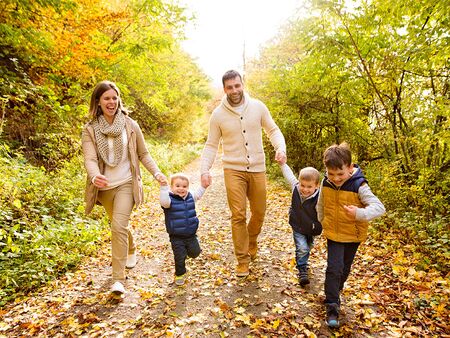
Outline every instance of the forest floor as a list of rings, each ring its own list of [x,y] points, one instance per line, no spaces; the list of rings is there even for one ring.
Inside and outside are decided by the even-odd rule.
[[[393,252],[388,244],[392,240],[387,233],[385,243],[368,242],[360,247],[349,279],[343,293],[341,328],[332,331],[324,324],[323,287],[326,257],[325,239],[317,238],[310,258],[311,284],[305,288],[298,286],[294,258],[294,247],[291,229],[287,222],[290,193],[283,185],[268,182],[268,208],[265,223],[259,239],[259,252],[257,260],[251,264],[251,275],[246,278],[237,278],[234,273],[235,263],[231,238],[230,217],[225,194],[222,170],[219,162],[213,169],[213,184],[197,204],[200,223],[198,235],[203,250],[198,259],[187,259],[188,279],[184,286],[178,287],[173,284],[174,264],[168,236],[165,231],[163,213],[159,205],[158,189],[152,189],[145,205],[133,213],[132,224],[138,245],[138,264],[134,269],[128,270],[127,291],[121,299],[111,296],[109,290],[111,285],[110,246],[105,242],[95,257],[88,257],[77,270],[66,274],[27,298],[19,300],[0,310],[0,337],[142,337],[385,337],[450,336],[448,300],[449,296],[448,279],[435,272],[416,271],[407,249]],[[199,162],[195,161],[184,170],[192,178],[191,187],[198,185]]]

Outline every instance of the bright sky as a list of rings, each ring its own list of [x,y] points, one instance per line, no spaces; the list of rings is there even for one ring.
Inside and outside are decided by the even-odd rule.
[[[188,9],[188,13],[194,13],[196,17],[195,22],[188,24],[186,31],[187,41],[183,42],[183,48],[194,57],[201,68],[213,81],[213,86],[222,87],[221,78],[224,72],[230,69],[235,69],[242,72],[243,68],[243,52],[245,43],[245,53],[246,59],[257,56],[260,46],[273,37],[277,35],[278,30],[297,10],[302,4],[302,0],[188,0],[180,0],[180,4],[185,5]]]

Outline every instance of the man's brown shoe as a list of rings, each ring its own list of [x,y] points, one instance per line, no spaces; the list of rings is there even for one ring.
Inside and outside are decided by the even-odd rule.
[[[249,275],[249,267],[248,263],[239,263],[236,268],[236,276],[241,277],[245,277]]]

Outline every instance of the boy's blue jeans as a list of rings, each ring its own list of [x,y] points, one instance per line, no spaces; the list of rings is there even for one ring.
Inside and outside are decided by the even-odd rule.
[[[302,270],[307,269],[311,249],[313,245],[313,240],[311,240],[312,236],[308,242],[308,236],[307,236],[293,230],[293,236],[295,244],[296,250],[295,249],[296,266],[299,271]]]
[[[174,256],[175,264],[175,275],[178,276],[182,275],[186,273],[185,261],[188,256],[192,258],[198,257],[201,252],[201,249],[196,235],[194,235],[186,238],[184,237],[170,236],[170,240]]]
[[[340,305],[339,295],[349,275],[351,267],[353,261],[360,243],[356,242],[345,243],[337,242],[327,239],[327,265],[325,279],[325,303],[330,304],[334,303]]]

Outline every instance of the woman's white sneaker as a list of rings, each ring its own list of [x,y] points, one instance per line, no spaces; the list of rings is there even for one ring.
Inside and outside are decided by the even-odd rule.
[[[137,258],[136,253],[132,253],[134,254],[128,254],[126,264],[126,268],[130,269],[135,267],[137,263]]]
[[[118,281],[114,283],[111,288],[111,292],[116,295],[121,295],[125,293],[125,289],[122,283]]]

